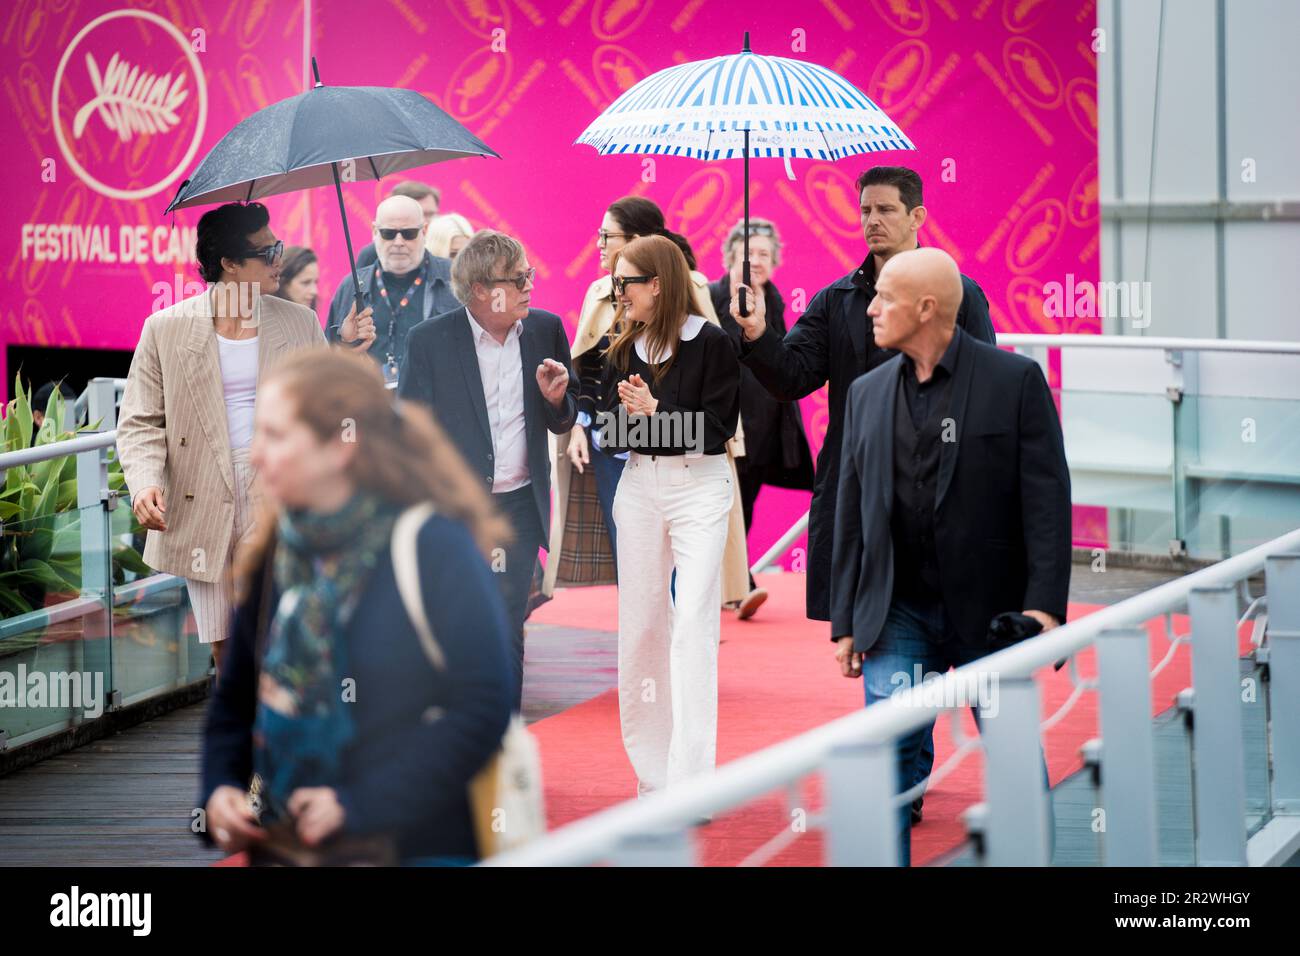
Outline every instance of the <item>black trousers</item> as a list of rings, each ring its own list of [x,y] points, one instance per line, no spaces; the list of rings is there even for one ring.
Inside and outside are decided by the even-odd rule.
[[[763,485],[763,471],[762,467],[750,469],[740,466],[745,458],[737,459],[737,474],[742,503],[745,528],[747,535],[752,525],[754,504]],[[749,587],[752,592],[756,586],[753,576],[749,573]]]
[[[517,708],[521,708],[524,652],[524,624],[537,555],[544,538],[531,484],[512,491],[492,494],[493,502],[512,527],[515,537],[511,543],[503,546],[504,555],[495,555],[491,563],[505,604],[513,642]]]

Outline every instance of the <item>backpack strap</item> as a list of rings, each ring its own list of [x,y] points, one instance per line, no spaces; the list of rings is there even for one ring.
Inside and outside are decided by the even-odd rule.
[[[446,659],[429,623],[423,602],[418,562],[418,533],[428,518],[436,512],[431,502],[425,502],[409,507],[401,513],[394,524],[391,541],[392,562],[396,584],[403,604],[427,657],[435,669],[441,671],[446,669]]]

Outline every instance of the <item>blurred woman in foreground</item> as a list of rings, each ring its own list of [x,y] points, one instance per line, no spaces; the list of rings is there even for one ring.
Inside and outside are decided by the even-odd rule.
[[[505,610],[482,552],[507,531],[457,452],[426,411],[403,402],[395,410],[378,369],[368,357],[331,350],[286,360],[269,381],[258,407],[252,455],[270,508],[237,563],[239,598],[229,655],[207,714],[200,807],[207,807],[206,834],[228,853],[249,849],[254,862],[294,862],[314,853],[316,862],[387,862],[417,859],[470,861],[478,857],[466,786],[499,745],[514,702]],[[399,596],[391,551],[394,524],[407,507],[428,503],[437,511],[417,531],[417,563],[424,614],[445,658],[442,667],[434,667]],[[254,771],[256,796],[247,792]]]

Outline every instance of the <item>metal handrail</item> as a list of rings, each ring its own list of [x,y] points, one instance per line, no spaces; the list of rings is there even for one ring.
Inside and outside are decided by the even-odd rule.
[[[1201,351],[1249,353],[1300,354],[1300,342],[1266,341],[1201,338],[1155,337],[1091,334],[1067,334],[997,333],[996,338],[998,346],[1029,349],[1040,348],[1158,349],[1170,352]],[[805,511],[750,568],[750,574],[763,572],[778,562],[789,548],[806,532],[810,513]],[[1251,474],[1231,475],[1189,464],[1184,466],[1187,477],[1220,478],[1229,477],[1278,484],[1294,484],[1300,481],[1295,476],[1286,474]],[[1072,469],[1091,471],[1106,470],[1164,476],[1170,473],[1169,467],[1109,466],[1080,463],[1071,465]]]
[[[11,467],[24,466],[79,453],[114,447],[116,439],[116,430],[79,435],[72,438],[35,447],[0,453],[0,473]]]
[[[1151,337],[1125,335],[997,333],[996,337],[998,346],[1027,347],[1072,347],[1138,349],[1159,349],[1173,351],[1202,351],[1300,354],[1300,342],[1240,340],[1205,338]]]
[[[1193,590],[1235,583],[1260,571],[1268,558],[1283,553],[1300,552],[1300,528],[1250,550],[1160,586],[950,672],[936,681],[901,691],[887,699],[795,737],[722,766],[714,772],[641,799],[620,804],[569,825],[526,846],[485,860],[487,866],[587,865],[611,855],[623,839],[636,835],[682,829],[696,819],[722,812],[784,786],[820,768],[835,749],[866,744],[884,744],[929,725],[945,707],[933,701],[978,699],[980,675],[993,671],[1002,679],[1022,677],[1092,645],[1102,631],[1135,626],[1184,603]]]

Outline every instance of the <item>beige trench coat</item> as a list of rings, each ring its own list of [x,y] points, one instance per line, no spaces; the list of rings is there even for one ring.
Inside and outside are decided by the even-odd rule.
[[[148,531],[143,560],[155,570],[213,583],[223,575],[233,533],[235,491],[225,401],[210,295],[207,291],[147,317],[130,367],[117,430],[117,449],[128,488],[133,494],[155,485],[163,490],[167,532]],[[258,323],[258,385],[270,369],[294,349],[327,345],[319,321],[310,309],[273,296],[261,296],[252,319]]]
[[[614,562],[596,494],[596,484],[591,467],[578,474],[567,457],[569,434],[553,436],[552,459],[557,504],[553,507],[548,556],[543,584],[543,594],[552,595],[556,587],[586,586],[615,583]],[[748,594],[748,556],[742,502],[733,459],[744,455],[743,432],[738,422],[736,435],[726,446],[735,492],[729,517],[728,535],[723,562],[723,604],[740,601]],[[592,283],[586,293],[571,352],[574,358],[591,348],[607,333],[614,319],[610,277],[606,274]],[[719,324],[709,292],[707,278],[699,272],[691,272],[696,311],[713,324]]]

